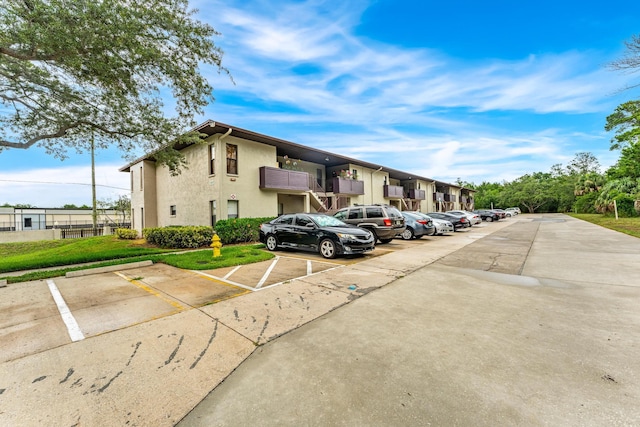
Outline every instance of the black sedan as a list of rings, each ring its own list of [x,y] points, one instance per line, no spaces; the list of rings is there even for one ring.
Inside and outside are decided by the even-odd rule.
[[[479,209],[481,210],[474,210],[473,212],[477,214],[481,217],[483,221],[491,222],[493,221],[497,221],[500,219],[500,215],[497,213],[491,210]]]
[[[462,215],[456,215],[448,213],[436,212],[431,213],[427,213],[427,215],[433,218],[445,220],[449,221],[453,224],[455,232],[459,229],[466,228],[472,226],[469,220],[466,216]]]
[[[269,222],[260,225],[260,241],[266,245],[267,249],[273,251],[280,247],[309,251],[318,252],[325,258],[333,258],[339,254],[360,254],[373,250],[375,246],[375,238],[372,233],[362,228],[349,225],[333,217],[324,214],[306,213],[284,214]]]

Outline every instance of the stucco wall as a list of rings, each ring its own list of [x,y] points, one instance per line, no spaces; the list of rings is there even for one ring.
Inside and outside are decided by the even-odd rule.
[[[156,175],[158,226],[177,225],[211,225],[211,201],[216,201],[216,220],[228,219],[228,200],[237,200],[240,217],[254,217],[277,216],[278,204],[276,191],[259,190],[259,167],[264,166],[277,167],[276,151],[274,147],[229,136],[220,141],[218,135],[209,138],[206,144],[195,145],[185,148],[183,152],[188,163],[188,169],[184,169],[180,175],[171,176],[167,167],[158,168]],[[226,166],[226,144],[232,144],[238,146],[238,174],[228,174]],[[215,174],[209,174],[209,144],[215,144]],[[176,215],[172,216],[170,210],[171,205],[176,207]]]

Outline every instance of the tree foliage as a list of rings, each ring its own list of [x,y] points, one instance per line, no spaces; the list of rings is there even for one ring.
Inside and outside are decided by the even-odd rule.
[[[602,213],[614,212],[614,199],[619,213],[623,216],[636,216],[639,214],[635,211],[634,204],[635,200],[640,199],[640,179],[627,177],[608,181],[603,187],[595,203],[596,209]]]
[[[638,143],[640,136],[640,101],[628,101],[617,107],[614,112],[606,118],[605,131],[616,131],[611,141],[610,149],[614,150]]]
[[[526,174],[511,182],[505,182],[501,184],[484,182],[476,187],[475,204],[477,208],[501,207],[517,206],[530,213],[539,212],[565,212],[579,209],[584,212],[595,212],[594,203],[607,178],[599,172],[600,166],[598,159],[592,154],[587,152],[580,152],[565,166],[561,164],[554,164],[548,173],[538,172]]]
[[[126,154],[139,147],[148,152],[168,147],[157,155],[159,161],[177,170],[185,161],[171,146],[177,142],[198,142],[199,135],[186,130],[194,125],[194,119],[212,99],[212,88],[200,71],[200,65],[210,64],[219,71],[228,72],[221,64],[222,51],[211,40],[217,33],[212,27],[193,18],[195,11],[189,9],[187,0],[151,0],[140,2],[121,0],[5,0],[0,11],[0,148],[27,148],[38,144],[58,158],[66,158],[69,147],[84,152],[91,135],[95,136],[97,146],[102,149],[115,144]],[[173,98],[172,113],[162,100],[169,92]]]
[[[625,177],[634,178],[640,178],[640,144],[634,144],[622,148],[621,155],[616,164],[609,168],[606,173],[608,179],[620,179]]]

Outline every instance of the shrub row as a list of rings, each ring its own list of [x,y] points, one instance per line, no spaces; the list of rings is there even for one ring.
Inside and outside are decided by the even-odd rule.
[[[116,231],[116,236],[120,239],[128,239],[132,240],[137,239],[138,235],[137,231],[133,229],[123,228],[117,228]]]
[[[216,222],[215,229],[223,244],[243,243],[250,242],[255,242],[259,240],[259,228],[261,223],[271,220],[274,217],[267,217],[263,218],[243,218],[220,220]]]
[[[213,237],[213,228],[208,226],[168,226],[170,227],[147,228],[143,229],[143,235],[148,243],[154,244],[164,248],[198,248],[210,245]]]

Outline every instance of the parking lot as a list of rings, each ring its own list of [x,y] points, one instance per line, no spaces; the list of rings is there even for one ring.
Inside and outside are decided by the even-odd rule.
[[[112,331],[197,308],[266,289],[332,269],[338,269],[396,251],[421,245],[427,247],[432,240],[444,239],[448,236],[439,236],[407,241],[396,239],[388,244],[380,245],[372,252],[362,256],[344,257],[328,260],[315,253],[284,250],[275,252],[275,259],[253,264],[203,271],[187,271],[161,264],[117,271],[76,277],[64,277],[18,284],[3,288],[0,303],[0,362],[11,360]]]
[[[263,352],[266,344],[307,324],[322,325],[327,314],[405,277],[428,264],[449,266],[459,262],[455,252],[479,244],[484,247],[468,254],[480,254],[490,270],[503,267],[502,258],[489,253],[506,237],[501,230],[514,229],[511,234],[520,235],[523,224],[518,220],[487,224],[447,236],[430,237],[409,241],[397,239],[365,255],[327,260],[316,254],[286,250],[273,252],[276,258],[262,263],[209,271],[186,271],[159,264],[104,273],[10,285],[0,290],[0,420],[5,425],[70,425],[78,424],[101,425],[172,425],[227,377],[248,355]],[[40,409],[26,414],[25,407]],[[347,323],[340,326],[343,331],[351,329]],[[500,244],[509,253],[518,251]],[[280,364],[266,363],[270,368]]]

